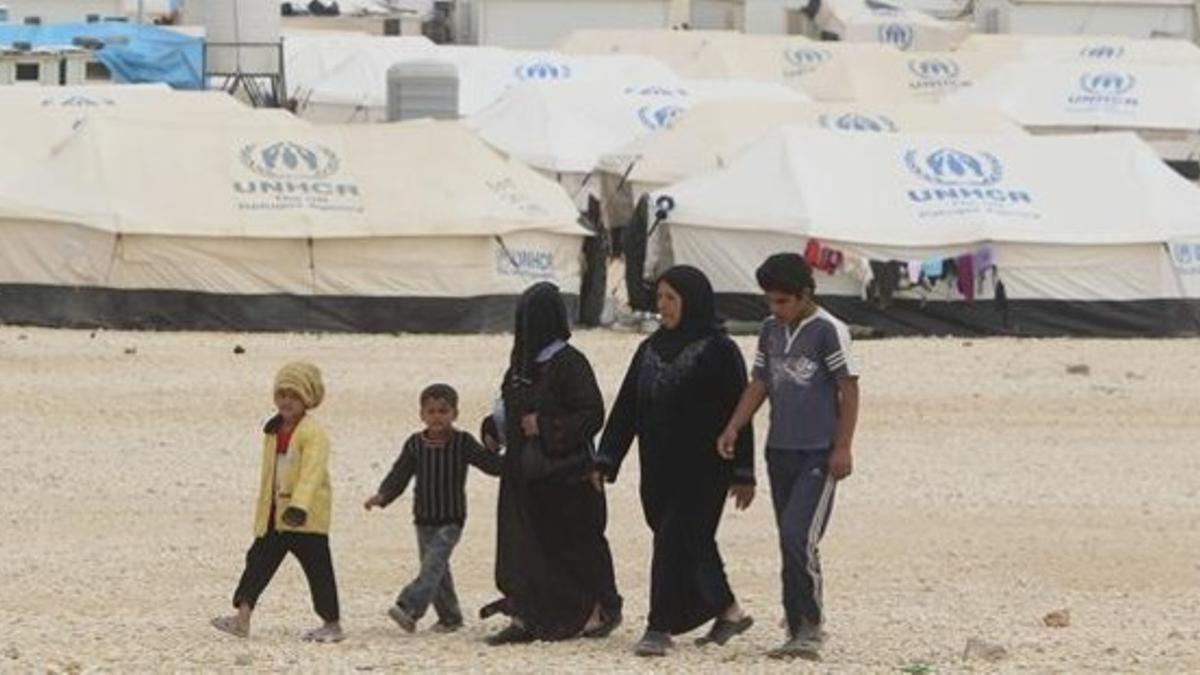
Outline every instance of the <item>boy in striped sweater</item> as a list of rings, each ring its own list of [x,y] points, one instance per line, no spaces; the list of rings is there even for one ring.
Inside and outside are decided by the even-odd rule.
[[[388,614],[404,631],[412,633],[430,605],[434,606],[439,620],[431,629],[436,632],[453,632],[463,625],[463,617],[454,588],[449,563],[450,557],[461,536],[466,516],[465,484],[468,463],[491,475],[500,475],[502,456],[483,448],[472,435],[453,427],[457,417],[458,394],[447,384],[434,384],[425,388],[420,395],[420,417],[426,429],[409,436],[397,460],[375,494],[364,502],[364,509],[384,508],[400,496],[415,475],[416,483],[413,509],[421,562],[419,575],[403,589]]]

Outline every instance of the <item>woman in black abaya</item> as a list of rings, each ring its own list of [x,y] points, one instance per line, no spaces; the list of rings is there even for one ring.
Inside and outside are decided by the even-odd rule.
[[[616,589],[611,553],[604,534],[607,517],[604,493],[587,482],[592,466],[593,438],[603,425],[604,411],[602,396],[587,358],[567,342],[570,336],[565,306],[556,286],[543,282],[526,289],[517,308],[513,350],[502,387],[502,405],[484,424],[485,442],[506,445],[499,495],[495,581],[504,598],[484,608],[484,615],[499,612],[512,617],[510,625],[487,639],[492,644],[607,636],[621,622],[621,598]]]
[[[715,538],[727,495],[735,497],[738,508],[748,508],[754,493],[753,440],[748,426],[738,438],[733,461],[720,458],[715,443],[747,383],[745,365],[738,347],[725,333],[715,314],[713,293],[707,277],[697,268],[677,265],[663,274],[657,282],[657,300],[663,326],[640,345],[629,367],[601,441],[592,482],[613,481],[635,435],[638,440],[641,475],[640,493],[645,518],[654,535],[648,627],[634,651],[643,656],[663,656],[673,646],[671,636],[686,633],[711,620],[710,631],[697,642],[722,644],[750,627],[752,619],[741,610],[728,584]]]

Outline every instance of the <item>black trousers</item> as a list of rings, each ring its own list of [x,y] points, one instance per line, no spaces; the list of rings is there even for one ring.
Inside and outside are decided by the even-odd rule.
[[[338,621],[340,616],[337,590],[328,537],[324,534],[280,532],[272,528],[262,537],[256,538],[246,555],[246,565],[233,597],[234,608],[247,603],[252,609],[288,553],[292,553],[299,561],[308,582],[315,612],[327,622]]]

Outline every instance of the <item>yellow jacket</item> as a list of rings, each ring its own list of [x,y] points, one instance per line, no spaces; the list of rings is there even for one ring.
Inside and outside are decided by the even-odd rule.
[[[277,460],[275,431],[279,418],[271,418],[264,431],[261,478],[255,520],[255,537],[264,536],[268,529],[272,497],[275,499],[275,529],[281,531],[327,534],[330,526],[332,489],[328,467],[330,445],[327,435],[310,413],[303,417],[294,430],[286,453]],[[286,525],[281,517],[288,507],[301,508],[307,515],[304,525],[297,527]],[[280,476],[275,476],[278,465]]]

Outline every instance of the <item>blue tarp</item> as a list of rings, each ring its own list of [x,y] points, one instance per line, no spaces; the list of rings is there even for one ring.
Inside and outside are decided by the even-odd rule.
[[[76,37],[92,38],[105,43],[105,47],[96,52],[96,58],[108,68],[117,81],[131,83],[164,83],[178,89],[203,89],[202,64],[203,40],[158,27],[118,22],[34,25],[0,24],[0,45],[8,46],[15,42],[25,41],[34,46],[71,46]],[[128,39],[124,44],[112,43],[114,37]]]

